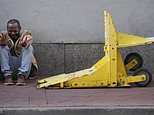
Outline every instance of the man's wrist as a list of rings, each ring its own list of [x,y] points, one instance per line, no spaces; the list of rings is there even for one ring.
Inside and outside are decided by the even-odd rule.
[[[0,44],[0,46],[6,46],[6,44]]]

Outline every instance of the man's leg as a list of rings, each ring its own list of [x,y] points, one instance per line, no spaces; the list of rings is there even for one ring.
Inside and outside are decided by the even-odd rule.
[[[18,69],[19,72],[18,73],[17,85],[24,85],[25,83],[24,79],[28,78],[28,77],[30,73],[32,63],[33,49],[32,45],[31,45],[27,48],[23,48],[22,51],[21,55],[19,56],[19,60],[18,60],[20,63],[20,67]]]
[[[8,46],[1,46],[1,51],[0,55],[1,63],[1,70],[4,75],[5,79],[5,80],[4,84],[8,85],[12,85],[13,84],[12,77],[12,73],[9,63],[9,52],[10,50]]]

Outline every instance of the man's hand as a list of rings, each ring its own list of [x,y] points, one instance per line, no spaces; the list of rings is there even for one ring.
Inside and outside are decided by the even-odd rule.
[[[25,41],[23,41],[22,43],[21,41],[22,47],[26,47],[27,46],[27,42]]]
[[[21,43],[22,47],[26,47],[28,43],[30,40],[30,38],[29,40],[27,35],[25,38]]]
[[[7,45],[9,43],[9,39],[7,38],[6,34],[1,33],[0,36],[0,45],[3,46]]]

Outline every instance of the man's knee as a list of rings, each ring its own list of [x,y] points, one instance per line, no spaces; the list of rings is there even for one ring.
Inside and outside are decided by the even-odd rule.
[[[8,46],[1,46],[0,49],[1,52],[5,51],[9,52],[9,50],[10,50]]]
[[[33,49],[34,50],[32,45],[30,45],[26,48],[23,48],[22,52],[26,52],[33,53]]]

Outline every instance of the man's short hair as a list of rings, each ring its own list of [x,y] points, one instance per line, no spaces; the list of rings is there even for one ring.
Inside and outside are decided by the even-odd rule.
[[[16,19],[11,19],[7,22],[7,26],[8,28],[8,24],[12,24],[17,23],[20,29],[21,25],[20,27],[20,22]]]

